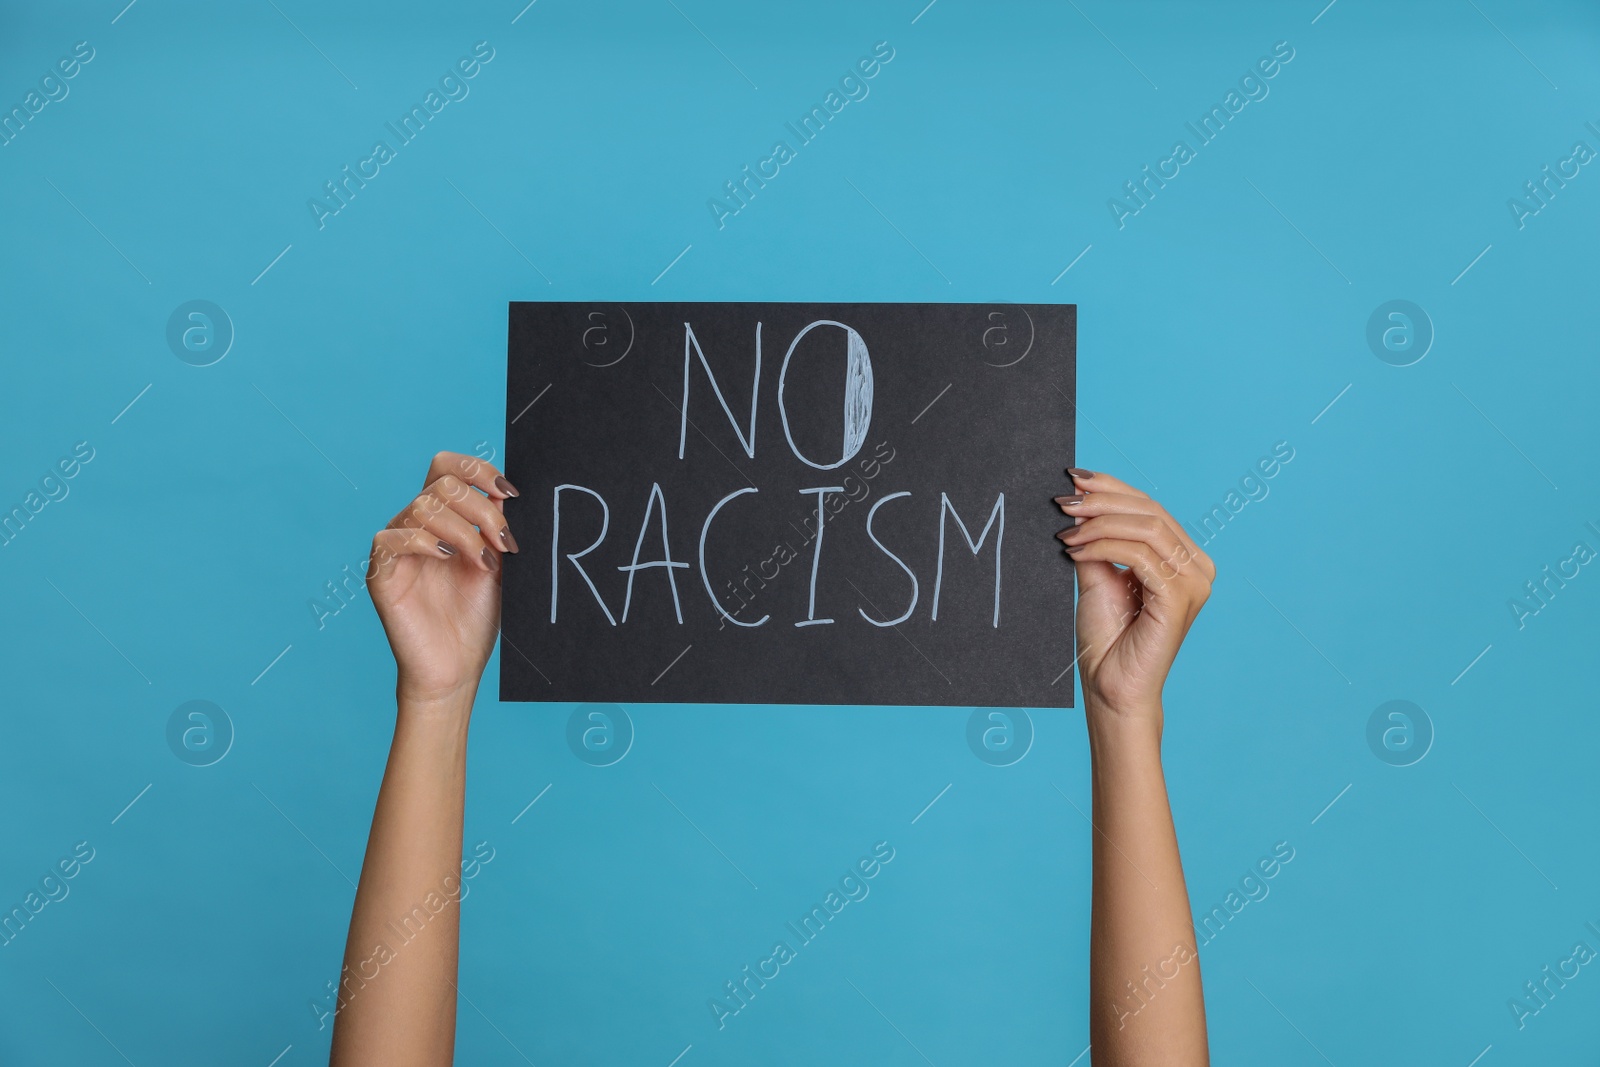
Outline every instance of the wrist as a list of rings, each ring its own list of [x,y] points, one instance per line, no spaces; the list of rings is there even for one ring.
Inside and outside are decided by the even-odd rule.
[[[1085,717],[1092,749],[1096,754],[1104,750],[1154,753],[1158,759],[1163,728],[1163,710],[1159,702],[1133,707],[1120,707],[1086,695],[1085,702]]]
[[[402,678],[397,684],[396,695],[399,720],[406,722],[421,722],[464,727],[469,719],[475,700],[477,688],[476,683],[445,689],[428,689],[410,685]]]

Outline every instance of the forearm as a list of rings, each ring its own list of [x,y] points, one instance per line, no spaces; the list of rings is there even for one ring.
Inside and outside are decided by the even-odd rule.
[[[377,802],[345,950],[330,1063],[335,1067],[449,1064],[453,1056],[458,952],[459,909],[467,730],[472,694],[425,708],[401,699],[391,751]]]
[[[1091,1014],[1090,1035],[1096,1064],[1110,1067],[1155,1064],[1170,1067],[1208,1064],[1202,985],[1186,888],[1160,760],[1160,715],[1125,718],[1091,710],[1089,735],[1093,768],[1093,891],[1090,986]]]

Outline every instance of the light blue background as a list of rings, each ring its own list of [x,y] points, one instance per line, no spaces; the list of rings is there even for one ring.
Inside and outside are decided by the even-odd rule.
[[[1506,1002],[1600,923],[1594,663],[1600,577],[1585,569],[1520,631],[1507,600],[1597,533],[1595,266],[1600,174],[1590,165],[1519,231],[1505,202],[1600,123],[1596,9],[1580,3],[973,3],[571,3],[418,4],[108,2],[0,6],[0,102],[8,110],[79,39],[97,56],[0,156],[1,502],[8,511],[81,439],[97,456],[0,556],[6,623],[0,904],[11,908],[77,840],[91,841],[96,859],[0,955],[0,1059],[9,1064],[312,1064],[327,1058],[311,1003],[335,975],[393,714],[391,659],[365,597],[318,629],[308,605],[410,496],[436,449],[503,451],[505,303],[515,299],[1075,301],[1080,307],[1080,465],[1122,473],[1194,523],[1280,440],[1296,457],[1210,546],[1220,580],[1167,688],[1166,761],[1194,909],[1209,909],[1279,840],[1297,856],[1203,953],[1213,1051],[1221,1064],[1543,1064],[1576,1062],[1600,1048],[1600,971],[1588,967],[1519,1032]],[[464,904],[459,1060],[471,1064],[1014,1064],[1069,1064],[1087,1045],[1088,764],[1080,712],[1036,712],[1034,748],[1014,767],[985,766],[966,747],[964,710],[634,706],[634,750],[610,769],[584,765],[563,742],[568,706],[502,706],[484,695],[474,718],[466,828],[497,850]],[[881,39],[897,50],[870,90],[720,232],[705,202]],[[878,840],[898,855],[819,940],[719,1033],[705,1004]],[[426,131],[320,232],[305,203],[481,39],[497,56]],[[1282,39],[1296,58],[1122,231],[1105,203]],[[238,330],[230,355],[203,370],[178,361],[163,340],[171,310],[196,297],[222,304]],[[1372,709],[1395,697],[1420,703],[1438,732],[1427,758],[1406,769],[1380,763],[1364,740]],[[1392,297],[1424,306],[1438,338],[1418,365],[1386,366],[1365,345],[1367,316]],[[167,749],[166,718],[191,698],[220,703],[238,732],[224,761],[195,769]]]

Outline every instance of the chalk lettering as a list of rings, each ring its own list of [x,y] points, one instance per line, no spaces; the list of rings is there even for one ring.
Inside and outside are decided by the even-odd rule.
[[[813,492],[817,494],[817,527],[813,550],[813,562],[810,579],[807,619],[794,623],[798,627],[834,623],[833,618],[817,619],[815,615],[817,578],[825,529],[824,517],[825,513],[824,504],[828,492],[844,492],[841,486],[826,486],[799,490],[802,494]]]
[[[755,458],[757,403],[761,370],[761,334],[762,324],[757,321],[754,369],[751,391],[751,410],[748,437],[741,429],[702,350],[690,324],[685,321],[684,364],[682,403],[680,409],[680,442],[678,458],[683,459],[685,455],[686,436],[689,420],[689,384],[691,364],[690,355],[691,347],[698,357],[719,402],[747,455],[751,458]]]
[[[882,627],[895,626],[907,620],[911,615],[915,608],[919,594],[919,584],[915,573],[904,561],[880,541],[873,529],[872,523],[878,509],[890,500],[911,495],[910,491],[902,491],[882,497],[869,510],[866,521],[866,529],[869,537],[875,545],[899,565],[911,579],[912,587],[910,602],[902,615],[892,620],[886,621],[878,621],[867,615],[864,609],[858,608],[862,618],[875,626]]]
[[[630,609],[635,575],[639,570],[653,568],[665,568],[672,594],[677,621],[681,626],[683,618],[673,569],[679,568],[688,569],[689,563],[672,561],[667,524],[666,503],[659,483],[653,483],[630,565],[619,566],[618,570],[628,572],[625,600],[621,621],[626,623]],[[664,559],[639,563],[639,557],[656,502],[660,502],[660,529]]]
[[[735,618],[724,609],[713,588],[705,556],[706,541],[713,521],[722,507],[735,498],[746,493],[758,493],[756,487],[746,487],[734,491],[724,497],[712,508],[703,524],[699,544],[699,568],[706,591],[719,615],[726,621],[737,625],[751,628],[762,625],[769,620],[770,615],[764,615],[754,622],[743,622]]]
[[[1000,609],[1001,572],[1001,551],[1005,528],[1004,505],[1004,493],[1000,494],[978,539],[975,543],[956,510],[945,493],[941,493],[938,567],[932,609],[932,619],[937,620],[944,559],[945,533],[944,517],[947,511],[960,529],[963,537],[974,556],[980,551],[997,519],[999,524],[995,545],[995,566],[993,627],[998,628]]]
[[[557,603],[559,587],[560,503],[562,490],[573,490],[589,494],[599,501],[604,511],[601,532],[588,547],[579,552],[567,554],[566,558],[578,571],[612,626],[616,626],[616,621],[590,577],[578,561],[598,547],[603,541],[609,526],[609,507],[599,493],[586,487],[572,484],[560,484],[555,487],[553,495],[553,513],[551,569],[551,595],[550,620],[553,625],[557,620]]]
[[[871,421],[873,401],[873,381],[870,357],[864,340],[854,328],[833,320],[818,320],[804,327],[791,343],[781,366],[778,389],[778,405],[786,438],[795,456],[808,465],[820,470],[836,469],[853,459],[863,446]],[[804,455],[793,438],[784,398],[787,371],[796,347],[809,332],[820,326],[834,326],[846,331],[847,353],[843,416],[843,454],[839,460],[825,464],[816,462]]]

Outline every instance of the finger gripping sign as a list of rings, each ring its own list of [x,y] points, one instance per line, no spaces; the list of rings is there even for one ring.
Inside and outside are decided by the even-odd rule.
[[[515,302],[509,312],[506,475],[522,492],[504,510],[521,552],[505,558],[500,699],[527,701],[950,705],[984,707],[1071,706],[1073,690],[1073,570],[1053,535],[1067,523],[1051,497],[1072,490],[1063,470],[1075,460],[1075,305]]]

